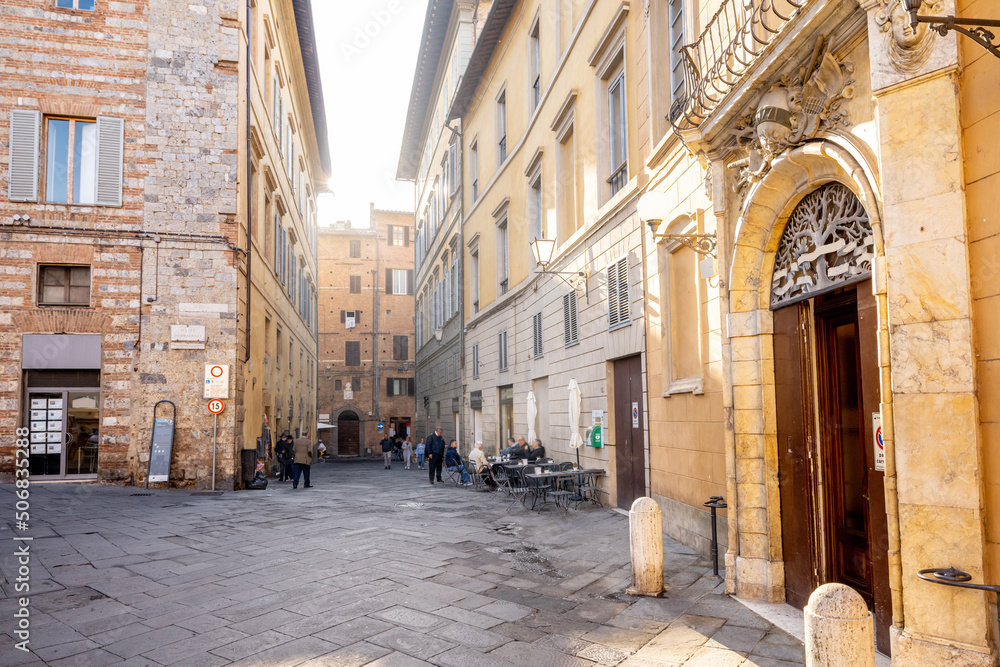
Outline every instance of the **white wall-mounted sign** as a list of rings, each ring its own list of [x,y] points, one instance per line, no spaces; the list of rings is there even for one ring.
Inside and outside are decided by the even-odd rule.
[[[229,399],[229,365],[209,364],[205,364],[205,373],[204,398],[216,398]]]
[[[206,327],[202,325],[170,325],[171,341],[204,342],[206,339]]]
[[[872,430],[874,441],[874,461],[875,471],[885,471],[885,452],[882,431],[882,421],[880,412],[872,412]]]

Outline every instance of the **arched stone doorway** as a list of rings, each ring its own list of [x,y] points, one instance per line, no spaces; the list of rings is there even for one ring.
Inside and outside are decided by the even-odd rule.
[[[339,456],[358,456],[360,453],[360,422],[358,414],[352,410],[348,409],[341,412],[337,418],[337,451]]]
[[[888,654],[893,611],[890,581],[888,514],[883,472],[874,467],[873,414],[889,413],[888,360],[878,357],[880,336],[885,335],[885,300],[883,284],[883,253],[878,201],[865,169],[846,149],[830,142],[818,142],[793,149],[775,160],[769,173],[749,190],[737,229],[730,278],[729,338],[731,342],[738,527],[730,523],[737,594],[803,605],[819,584],[837,581],[856,587],[875,612],[879,649]]]

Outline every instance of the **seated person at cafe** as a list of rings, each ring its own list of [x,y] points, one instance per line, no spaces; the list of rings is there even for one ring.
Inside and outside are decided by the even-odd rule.
[[[546,457],[544,446],[541,443],[539,439],[533,439],[531,447],[526,456],[529,462],[533,462]]]
[[[501,450],[500,455],[503,457],[508,457],[512,451],[516,448],[516,444],[514,438],[512,437],[507,439],[507,447]]]
[[[523,436],[520,436],[516,444],[509,448],[508,456],[512,459],[520,459],[525,458],[529,449]]]
[[[461,473],[461,483],[464,485],[471,485],[470,478],[463,465],[457,449],[457,441],[452,439],[445,453],[445,457],[444,464],[449,471]]]
[[[485,484],[491,488],[496,485],[489,471],[490,466],[486,456],[483,450],[483,442],[476,442],[474,447],[469,456],[470,463],[475,467],[475,471],[483,475],[482,479]]]

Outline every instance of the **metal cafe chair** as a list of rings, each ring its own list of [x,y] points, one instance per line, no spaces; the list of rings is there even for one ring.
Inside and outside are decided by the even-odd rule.
[[[508,476],[509,480],[508,487],[512,500],[510,505],[507,509],[507,513],[518,501],[526,509],[528,509],[525,499],[530,489],[525,483],[523,467],[519,467],[508,470]]]

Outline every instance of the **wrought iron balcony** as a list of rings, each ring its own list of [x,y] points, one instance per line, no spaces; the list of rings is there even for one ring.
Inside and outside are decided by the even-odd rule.
[[[684,93],[671,107],[669,119],[676,131],[698,127],[742,80],[757,60],[774,40],[811,0],[723,0],[722,4],[695,43],[681,47],[684,67]]]

